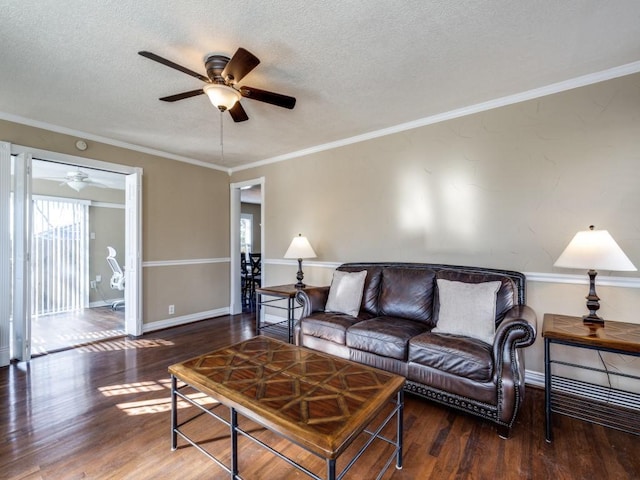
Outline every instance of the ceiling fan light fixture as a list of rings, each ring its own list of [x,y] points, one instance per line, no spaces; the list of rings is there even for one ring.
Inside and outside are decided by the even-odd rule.
[[[212,83],[204,86],[203,89],[213,105],[222,111],[229,110],[240,100],[241,96],[239,92],[228,86],[221,84],[216,84]]]
[[[88,184],[80,180],[70,180],[65,183],[69,186],[69,187],[79,192],[89,185]]]

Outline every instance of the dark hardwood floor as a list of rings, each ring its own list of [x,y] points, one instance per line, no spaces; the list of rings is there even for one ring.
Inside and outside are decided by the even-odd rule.
[[[0,478],[16,480],[57,479],[221,479],[229,476],[193,447],[181,445],[175,452],[170,450],[170,400],[167,366],[253,336],[254,321],[253,314],[217,318],[145,335],[136,339],[123,338],[95,343],[35,358],[31,362],[15,364],[0,369]],[[386,479],[640,479],[640,437],[585,423],[565,417],[556,417],[555,440],[551,445],[544,441],[544,400],[542,390],[530,388],[511,440],[501,440],[491,424],[409,395],[405,396],[405,442],[404,469],[387,471]],[[242,438],[239,442],[241,475],[248,479],[278,479],[309,478]],[[227,428],[215,424],[195,425],[196,434],[207,440],[207,449],[228,455]],[[347,478],[360,479],[374,478],[373,473],[386,446],[377,446],[359,459]],[[255,426],[246,425],[300,461],[324,472],[320,461]]]

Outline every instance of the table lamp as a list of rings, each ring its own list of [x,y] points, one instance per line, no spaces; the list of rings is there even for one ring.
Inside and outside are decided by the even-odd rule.
[[[298,271],[296,277],[298,281],[295,285],[296,288],[304,288],[305,284],[303,282],[302,259],[309,258],[315,258],[316,254],[310,244],[306,237],[305,237],[300,234],[296,237],[294,237],[283,258],[292,259],[298,259]]]
[[[589,293],[586,297],[586,305],[590,313],[582,317],[584,322],[604,324],[604,319],[595,314],[600,307],[599,298],[596,293],[595,286],[596,269],[618,271],[633,271],[637,270],[612,237],[606,230],[595,230],[592,224],[587,231],[579,231],[574,237],[553,265],[564,268],[587,268],[590,281]]]

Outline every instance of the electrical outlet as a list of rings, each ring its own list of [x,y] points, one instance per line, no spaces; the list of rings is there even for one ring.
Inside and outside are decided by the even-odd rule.
[[[90,281],[90,288],[92,289],[96,289],[96,281],[92,281],[94,280]]]
[[[175,305],[169,305],[168,309],[168,313],[171,315],[175,314]]]
[[[95,281],[96,283],[100,283],[101,281],[101,275],[96,275]]]

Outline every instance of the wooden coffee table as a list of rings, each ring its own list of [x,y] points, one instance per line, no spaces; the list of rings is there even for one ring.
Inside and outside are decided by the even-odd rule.
[[[403,377],[353,362],[263,336],[259,336],[174,365],[170,366],[172,410],[171,419],[171,446],[175,451],[179,436],[204,453],[230,474],[230,478],[241,478],[238,471],[238,434],[250,439],[313,478],[322,478],[294,460],[287,457],[238,425],[238,413],[321,458],[326,462],[326,479],[341,478],[376,438],[393,446],[393,451],[377,478],[382,476],[395,458],[397,468],[402,468],[402,447]],[[187,436],[183,427],[203,414],[204,412],[230,427],[231,465],[226,465]],[[336,477],[336,460],[363,431],[367,438],[362,447]],[[194,389],[212,398],[229,408],[229,415],[224,417],[215,411],[217,407],[207,407],[189,397],[186,392]],[[178,423],[178,398],[198,408],[198,413]],[[386,438],[380,432],[396,418],[395,439]],[[388,414],[382,421],[374,420],[388,410]],[[368,430],[369,424],[375,424],[375,431]]]

